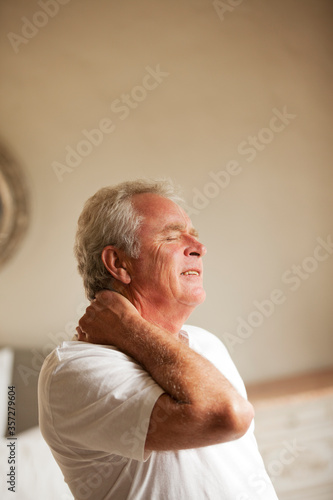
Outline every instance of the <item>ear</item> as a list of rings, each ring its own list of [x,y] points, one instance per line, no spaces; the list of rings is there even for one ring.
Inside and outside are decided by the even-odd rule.
[[[129,284],[131,281],[131,277],[128,271],[127,266],[127,259],[124,252],[113,246],[109,245],[104,248],[101,255],[102,260],[106,268],[114,278],[124,284]]]

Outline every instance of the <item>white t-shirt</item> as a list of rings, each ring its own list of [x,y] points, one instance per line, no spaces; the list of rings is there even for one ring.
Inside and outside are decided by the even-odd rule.
[[[47,357],[42,368],[39,380],[39,418],[41,431],[63,473],[66,482],[77,500],[242,500],[278,500],[264,466],[253,433],[253,422],[245,435],[236,441],[195,449],[145,454],[144,447],[150,416],[155,403],[164,391],[136,361],[111,346],[104,346],[75,341],[64,342]],[[190,347],[213,363],[245,398],[246,394],[243,382],[225,347],[217,337],[198,327],[184,326],[189,338]]]

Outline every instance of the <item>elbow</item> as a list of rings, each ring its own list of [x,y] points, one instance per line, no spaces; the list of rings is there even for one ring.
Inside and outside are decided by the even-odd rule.
[[[215,428],[219,436],[219,442],[225,442],[232,441],[241,438],[248,430],[254,417],[254,410],[252,404],[243,398],[242,400],[238,400],[229,404],[228,407],[223,409],[220,414],[216,415]]]
[[[249,428],[254,417],[254,409],[251,403],[245,399],[239,401],[239,400],[231,405],[228,413],[229,429],[230,435],[233,437],[230,439],[237,439],[241,437],[246,433]]]

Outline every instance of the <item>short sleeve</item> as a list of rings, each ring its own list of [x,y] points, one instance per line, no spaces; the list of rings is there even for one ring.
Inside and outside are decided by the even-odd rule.
[[[54,368],[51,362],[49,377],[46,368],[43,374],[49,417],[52,422],[54,434],[60,442],[81,455],[96,453],[96,459],[100,454],[107,453],[141,461],[146,460],[150,455],[145,455],[144,447],[152,410],[157,400],[164,391],[136,361],[112,347],[72,342],[66,342],[67,346],[58,349],[56,355],[58,359]]]

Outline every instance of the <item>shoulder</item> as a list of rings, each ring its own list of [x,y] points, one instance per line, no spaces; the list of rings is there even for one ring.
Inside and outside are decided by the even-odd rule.
[[[216,366],[221,372],[245,398],[246,396],[245,386],[242,379],[227,349],[221,340],[215,335],[202,328],[190,325],[184,325],[183,329],[189,334],[189,346],[194,350],[206,358]]]
[[[87,367],[92,363],[96,364],[96,358],[107,359],[111,357],[125,359],[127,356],[122,353],[112,346],[97,345],[79,341],[65,341],[54,349],[46,358],[42,367],[42,371],[56,371],[61,368],[68,369],[75,369],[75,368],[83,365]]]
[[[184,330],[188,333],[189,339],[189,346],[194,350],[208,359],[214,363],[212,364],[231,362],[231,358],[228,351],[223,343],[217,336],[206,330],[200,327],[195,326],[191,325],[184,325]]]
[[[98,400],[103,403],[113,398],[118,401],[120,397],[129,398],[133,397],[140,391],[148,391],[156,384],[147,372],[132,358],[121,352],[114,347],[87,343],[76,341],[65,342],[58,347],[46,358],[41,371],[38,384],[38,393],[41,406],[45,405],[51,407],[53,412],[65,412],[72,411],[75,407],[80,408],[87,407]]]
[[[191,342],[200,344],[203,347],[208,347],[217,348],[228,354],[228,352],[225,346],[221,340],[217,336],[205,329],[197,326],[187,324],[182,327],[188,334]]]
[[[141,372],[141,367],[130,357],[111,346],[98,345],[77,341],[64,342],[52,351],[45,360],[42,367],[39,378],[39,388],[47,392],[52,389],[65,387],[69,390],[77,387],[79,381],[93,385],[99,386],[103,379],[113,380],[119,376],[126,379],[132,375],[135,370]]]

